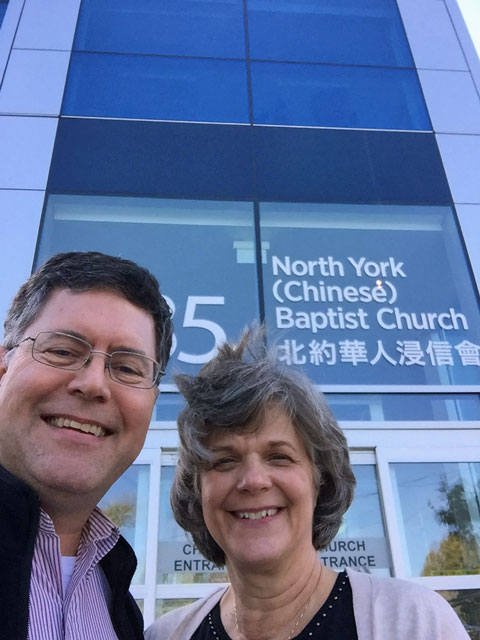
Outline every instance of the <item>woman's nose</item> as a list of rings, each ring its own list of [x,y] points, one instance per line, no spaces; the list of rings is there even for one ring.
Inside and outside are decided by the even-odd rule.
[[[271,480],[269,470],[261,460],[256,458],[247,460],[240,466],[237,487],[238,491],[259,491],[270,488],[271,484]]]

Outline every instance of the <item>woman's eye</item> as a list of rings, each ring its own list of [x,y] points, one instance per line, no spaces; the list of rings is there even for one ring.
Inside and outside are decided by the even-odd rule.
[[[218,470],[225,470],[231,468],[235,463],[235,459],[230,457],[223,457],[225,458],[220,458],[212,462],[212,468]]]
[[[270,456],[272,461],[286,464],[291,462],[294,460],[287,454],[279,453],[275,453]]]

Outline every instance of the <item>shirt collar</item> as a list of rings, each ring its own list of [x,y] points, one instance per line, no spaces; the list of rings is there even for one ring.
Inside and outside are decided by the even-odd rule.
[[[84,526],[82,533],[81,540],[85,545],[92,542],[96,543],[103,541],[110,543],[112,547],[117,542],[120,535],[119,530],[113,522],[97,507],[95,507]],[[49,515],[42,509],[40,509],[39,531],[49,534],[57,536],[53,522]]]

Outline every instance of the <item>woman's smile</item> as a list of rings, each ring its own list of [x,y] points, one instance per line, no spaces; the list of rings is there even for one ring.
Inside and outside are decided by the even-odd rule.
[[[250,511],[242,511],[234,512],[237,517],[241,519],[256,520],[269,518],[274,516],[278,513],[279,509],[277,508],[264,508],[256,511],[248,510]]]

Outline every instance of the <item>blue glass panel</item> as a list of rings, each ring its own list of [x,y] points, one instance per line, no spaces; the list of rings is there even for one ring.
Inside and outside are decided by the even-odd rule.
[[[243,199],[258,199],[264,201],[426,203],[439,204],[452,202],[434,134],[238,126],[60,118],[49,179],[49,190],[56,192],[123,193],[172,197]]]
[[[480,396],[475,394],[346,394],[326,393],[328,403],[338,421],[451,421],[480,420]]]
[[[256,62],[252,64],[252,97],[255,123],[334,127],[407,130],[432,130],[415,70],[309,64],[268,63]]]
[[[240,61],[197,59],[186,59],[150,56],[82,53],[73,53],[62,112],[69,115],[75,115],[212,122],[249,122],[245,63]]]
[[[209,198],[252,199],[297,202],[375,202],[432,204],[451,203],[451,198],[434,135],[376,131],[355,131],[192,124],[60,118],[49,180],[49,190],[57,192],[122,193]]]
[[[343,202],[370,202],[441,203],[452,202],[434,135],[428,134],[371,131],[321,130],[273,127],[253,127],[258,199],[266,201]]]
[[[185,405],[185,399],[178,393],[166,393],[162,391],[156,402],[154,412],[152,419],[156,421],[166,421],[170,422],[172,421],[176,422],[178,415]]]
[[[245,45],[243,21],[243,6],[242,0],[148,0],[83,0],[80,12],[74,45],[75,50],[128,53],[147,53],[209,57],[245,57]]]
[[[454,421],[480,420],[480,396],[472,394],[443,394],[439,395],[427,394],[423,395],[397,394],[383,396],[384,420],[391,420]]]
[[[396,4],[391,0],[305,0],[284,0],[280,3],[276,0],[248,0],[248,14],[250,53],[252,58],[271,60],[327,62],[391,66],[414,66]]]
[[[475,394],[418,394],[347,394],[325,393],[329,405],[337,420],[344,421],[451,421],[480,420],[480,396]],[[185,402],[184,398],[177,393],[162,393],[157,400],[155,409],[154,420],[161,421],[175,421],[179,412],[183,409]]]
[[[3,21],[4,17],[4,16],[6,12],[7,6],[8,3],[2,3],[4,2],[0,3],[0,27]]]
[[[61,119],[58,127],[52,166],[49,179],[49,189],[58,192],[125,193],[143,195],[160,195],[168,197],[188,197],[239,199],[253,198],[253,169],[251,157],[250,137],[251,127],[240,126],[123,121],[88,119]]]

